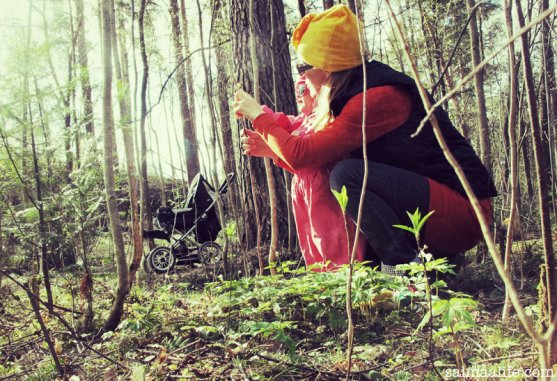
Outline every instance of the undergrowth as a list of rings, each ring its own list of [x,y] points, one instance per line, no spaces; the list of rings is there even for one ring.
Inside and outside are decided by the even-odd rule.
[[[158,286],[135,287],[130,295],[124,318],[116,331],[106,333],[93,346],[115,361],[109,361],[90,352],[61,332],[56,319],[46,316],[46,322],[57,342],[60,358],[74,376],[82,380],[117,379],[148,380],[168,380],[231,379],[235,380],[330,379],[345,378],[347,345],[345,301],[347,268],[333,272],[290,270],[287,263],[282,265],[278,275],[225,280],[221,278],[206,284],[202,291],[193,291],[187,281],[157,278]],[[436,366],[443,372],[453,371],[459,365],[473,366],[479,364],[486,368],[512,364],[516,367],[523,366],[524,358],[512,360],[512,354],[528,352],[521,333],[501,327],[485,308],[466,295],[446,291],[444,281],[434,281],[433,285],[443,292],[433,295],[434,354],[428,350],[426,335],[421,328],[429,315],[421,273],[409,277],[392,277],[360,264],[354,269],[353,292],[355,343],[352,365],[353,379],[389,379],[396,380],[437,379],[429,365],[429,356],[433,356]],[[55,380],[44,344],[40,340],[17,349],[8,341],[39,333],[34,324],[17,325],[16,311],[8,309],[4,315],[9,325],[14,328],[9,336],[0,336],[1,356],[0,377],[18,374],[37,380]],[[109,305],[108,287],[97,284],[113,280],[98,278],[96,288],[98,304]],[[26,306],[24,298],[15,287],[10,287],[10,294],[18,297],[20,305]],[[441,268],[447,267],[444,261],[437,261],[430,266]],[[57,300],[70,300],[59,288]],[[36,370],[29,371],[30,364],[40,364]],[[490,358],[502,358],[493,362],[481,363]],[[32,316],[22,319],[32,323]],[[531,363],[536,357],[526,357]]]

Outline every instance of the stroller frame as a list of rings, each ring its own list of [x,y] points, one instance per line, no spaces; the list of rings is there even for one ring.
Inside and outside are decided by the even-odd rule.
[[[188,264],[193,265],[193,263],[200,262],[205,265],[219,263],[222,259],[222,248],[215,242],[212,239],[201,243],[194,239],[196,230],[199,223],[204,221],[209,218],[208,214],[213,208],[222,195],[226,193],[231,182],[234,177],[234,173],[228,173],[224,181],[219,187],[216,192],[209,192],[212,200],[198,216],[191,223],[191,227],[176,237],[178,229],[176,227],[178,214],[189,209],[183,209],[171,210],[174,214],[174,219],[171,231],[162,230],[148,231],[144,231],[144,238],[154,238],[165,239],[170,242],[173,241],[170,246],[157,246],[146,255],[144,261],[144,267],[147,272],[167,273],[173,269],[176,264]],[[188,193],[188,200],[191,198]],[[191,197],[195,197],[194,193]]]

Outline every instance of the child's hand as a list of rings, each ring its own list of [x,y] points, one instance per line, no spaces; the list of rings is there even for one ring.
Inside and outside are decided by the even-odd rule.
[[[276,160],[278,156],[273,152],[258,132],[245,129],[243,129],[241,139],[243,151],[244,155],[259,157],[268,157]]]
[[[260,104],[256,102],[254,98],[246,92],[242,90],[237,90],[234,97],[234,101],[232,105],[234,111],[238,117],[243,117],[251,121],[257,118],[263,112],[262,108]]]

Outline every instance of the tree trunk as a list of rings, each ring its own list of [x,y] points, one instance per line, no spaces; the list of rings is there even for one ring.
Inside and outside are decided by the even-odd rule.
[[[334,6],[335,5],[335,1],[333,0],[323,0],[323,7],[325,10],[330,8]]]
[[[542,24],[543,68],[545,96],[545,102],[547,113],[542,136],[545,142],[544,146],[547,152],[548,165],[546,165],[546,170],[550,175],[550,179],[554,179],[557,177],[556,168],[557,164],[556,157],[557,146],[555,136],[556,131],[555,128],[557,126],[555,118],[557,117],[557,85],[555,77],[555,58],[551,43],[552,41],[552,26],[547,18]],[[557,221],[557,194],[557,187],[555,180],[550,183],[551,187],[549,191],[551,192],[554,217]],[[541,0],[541,6],[540,13],[548,9],[549,4],[549,0]]]
[[[175,76],[178,86],[178,93],[180,104],[180,108],[182,119],[182,126],[188,181],[189,183],[196,174],[200,172],[200,164],[198,154],[198,145],[195,128],[195,124],[190,112],[190,106],[195,100],[188,100],[188,90],[186,82],[184,63],[184,57],[182,51],[182,35],[180,27],[179,13],[177,0],[170,0],[170,14],[172,25],[172,38],[174,49],[176,65],[179,65],[176,71]],[[193,86],[192,82],[189,87]]]
[[[480,151],[480,155],[482,162],[491,174],[492,169],[491,164],[491,158],[489,134],[489,129],[487,115],[484,88],[484,79],[483,75],[484,71],[480,70],[474,77],[474,83],[476,94],[476,98],[478,110]],[[476,14],[474,14],[469,24],[472,62],[472,67],[478,66],[481,61],[480,44],[480,38],[476,18]],[[466,4],[469,15],[475,6],[475,0],[466,0]]]
[[[192,128],[195,132],[196,118],[195,95],[195,83],[193,77],[191,56],[189,34],[189,23],[186,16],[185,7],[185,0],[180,0],[180,10],[182,25],[183,51],[186,60],[184,64],[186,78],[186,82],[188,94],[188,101],[190,118],[192,122]],[[198,143],[196,139],[195,144],[196,144],[197,158],[199,158]]]
[[[143,229],[152,230],[152,213],[150,209],[148,201],[149,193],[149,189],[147,165],[147,147],[145,126],[147,113],[147,88],[149,72],[149,68],[146,51],[144,29],[144,21],[146,6],[146,0],[141,0],[139,16],[139,31],[140,49],[143,67],[143,74],[141,88],[141,101],[140,132],[140,173],[141,177],[140,184],[140,192],[141,202],[140,206],[141,216],[141,226]],[[154,248],[154,241],[150,238],[149,243],[150,249]]]
[[[306,14],[307,12],[305,5],[305,1],[303,0],[298,0],[298,8],[302,19]]]
[[[517,206],[518,172],[516,126],[518,114],[518,74],[516,64],[514,46],[514,42],[509,44],[508,48],[509,64],[509,72],[510,86],[509,91],[508,134],[503,134],[508,137],[509,145],[510,167],[510,191],[508,227],[506,238],[505,254],[504,258],[507,271],[512,268],[512,246]],[[513,33],[512,22],[512,0],[505,0],[504,11],[507,30],[507,35],[510,39]],[[510,314],[511,302],[508,288],[505,288],[505,302],[502,313],[502,321],[507,322]]]
[[[127,268],[125,248],[115,189],[114,162],[114,149],[112,117],[112,54],[111,7],[111,0],[102,0],[102,25],[103,37],[102,42],[103,62],[103,170],[108,213],[115,251],[115,259],[118,277],[118,282],[115,299],[108,317],[104,325],[105,331],[113,331],[118,325],[122,316],[125,299],[129,291],[128,278],[129,273]]]
[[[34,129],[31,121],[31,127],[30,129],[34,176],[36,191],[36,205],[39,216],[39,223],[38,228],[39,232],[41,253],[40,257],[42,274],[47,297],[48,307],[51,312],[53,308],[53,298],[51,286],[49,269],[50,263],[47,242],[47,224],[45,220],[45,215],[43,203],[41,178],[40,177],[40,171],[36,147]],[[29,114],[31,115],[31,110],[29,110]]]
[[[6,256],[6,252],[4,251],[3,240],[3,232],[2,227],[3,211],[1,207],[0,208],[0,290],[2,287],[2,281],[3,277],[2,275],[3,273],[5,260]]]
[[[85,123],[85,129],[87,134],[94,137],[94,121],[93,106],[91,92],[92,93],[89,75],[88,59],[84,25],[85,21],[83,0],[75,0],[77,21],[77,31],[78,53],[79,75],[81,86],[83,102],[83,116]]]
[[[116,15],[114,5],[114,0],[111,0],[111,8],[112,12],[111,32],[113,57],[117,79],[119,83],[117,87],[121,91],[118,95],[121,122],[120,122],[126,157],[126,161],[132,221],[133,256],[129,266],[128,283],[128,288],[131,289],[135,275],[140,265],[143,255],[142,230],[140,225],[139,208],[139,197],[137,169],[135,165],[135,151],[133,143],[133,124],[131,118],[131,102],[129,88],[128,62],[126,48],[124,43],[120,44],[120,55],[116,27]],[[119,29],[123,32],[123,20],[120,24]]]
[[[273,109],[289,114],[296,114],[296,108],[289,50],[282,48],[288,44],[285,28],[284,6],[281,1],[272,1],[272,6],[276,28],[272,34],[270,29],[270,16],[269,7],[267,2],[260,3],[254,8],[255,34],[254,38],[257,46],[267,46],[273,48],[257,49],[257,60],[259,64],[259,84],[261,97],[260,101]],[[235,81],[246,91],[253,94],[254,85],[252,76],[253,70],[249,41],[250,37],[249,30],[248,4],[244,1],[232,0],[230,12],[232,33],[235,37],[233,43]],[[269,197],[266,185],[266,178],[263,160],[252,160],[255,182],[255,191],[257,195],[258,202],[261,206],[261,221],[266,222],[262,227],[263,240],[268,241],[270,237],[270,211],[267,202]],[[280,187],[277,191],[277,198],[278,224],[280,228],[279,242],[285,242],[288,236],[288,218],[286,202],[286,187]],[[253,200],[246,199],[248,210],[246,220],[247,226],[256,226]],[[240,168],[238,182],[243,189],[249,190],[250,181],[246,171]],[[271,54],[275,55],[277,95],[278,103],[274,104],[273,93],[273,74],[271,58]],[[280,168],[273,168],[275,183],[283,183]],[[246,240],[251,244],[256,240],[252,230]],[[273,33],[274,38],[271,44],[270,37]]]
[[[530,146],[529,135],[526,131],[526,126],[524,120],[521,118],[519,122],[519,136],[522,141],[521,148],[523,164],[524,164],[524,171],[526,182],[528,196],[529,200],[534,198],[533,180],[532,182],[533,171],[531,170],[530,157]]]
[[[554,254],[551,231],[551,224],[549,212],[549,205],[547,193],[548,185],[547,173],[543,171],[542,142],[534,85],[532,69],[529,48],[528,34],[521,35],[521,44],[523,57],[522,62],[523,71],[525,82],[530,121],[534,145],[534,153],[536,168],[536,177],[538,189],[538,196],[540,211],[542,237],[544,249],[545,269],[545,276],[547,288],[547,300],[549,315],[549,321],[553,321],[554,317],[557,312],[557,286],[556,282],[557,272]],[[557,332],[549,341],[547,351],[549,358],[549,365],[552,366],[557,363]],[[521,29],[524,25],[524,18],[521,5],[519,0],[515,0],[518,23]]]

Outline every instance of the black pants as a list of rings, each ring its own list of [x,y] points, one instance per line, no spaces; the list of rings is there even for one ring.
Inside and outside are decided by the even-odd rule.
[[[423,215],[427,214],[429,207],[429,200],[430,192],[428,179],[421,175],[384,164],[369,162],[369,172],[365,195],[361,227],[362,232],[376,256],[385,264],[392,265],[411,262],[416,256],[417,244],[413,235],[409,232],[392,226],[396,224],[411,226],[411,222],[406,212],[412,213],[418,208]],[[334,167],[330,176],[330,187],[339,192],[346,185],[348,195],[347,214],[356,222],[364,172],[364,161],[357,159],[349,159],[338,162]]]

